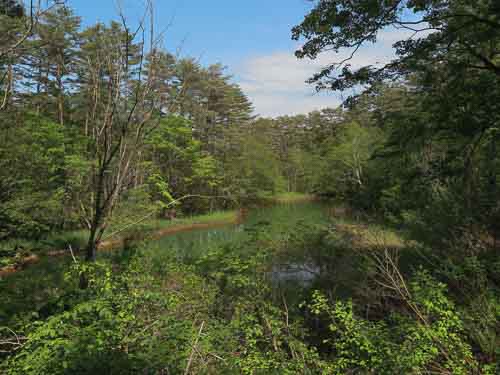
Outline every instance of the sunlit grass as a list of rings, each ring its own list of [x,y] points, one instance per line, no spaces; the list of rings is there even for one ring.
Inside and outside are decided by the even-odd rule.
[[[284,192],[286,193],[281,193],[274,196],[273,195],[273,200],[279,203],[291,203],[303,201],[307,201],[314,200],[316,196],[309,194],[294,192]]]
[[[185,217],[176,218],[172,220],[167,220],[163,219],[157,221],[162,227],[181,224],[197,224],[216,222],[229,222],[237,219],[238,213],[235,209],[232,211],[216,211],[209,213],[204,214]]]
[[[404,237],[403,233],[392,228],[386,227],[379,224],[358,222],[345,218],[335,217],[335,231],[349,237],[355,247],[362,248],[402,248],[408,245],[408,241]]]
[[[137,220],[132,219],[128,224],[125,222],[120,225],[125,229],[128,225],[131,226],[124,231],[117,233],[117,237],[125,237],[130,234],[141,232],[146,233],[172,228],[200,224],[209,224],[213,223],[217,224],[222,223],[227,223],[229,224],[237,221],[238,215],[238,211],[235,210],[231,211],[217,211],[200,215],[187,216],[183,217],[177,217],[172,219],[152,218],[136,224],[133,223]],[[106,233],[112,233],[118,228],[110,228]]]

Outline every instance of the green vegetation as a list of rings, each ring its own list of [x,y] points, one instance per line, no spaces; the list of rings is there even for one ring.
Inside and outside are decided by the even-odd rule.
[[[385,288],[375,288],[374,281],[385,282],[375,258],[364,249],[357,251],[353,243],[327,226],[326,215],[322,216],[311,206],[280,208],[289,220],[271,224],[262,223],[260,214],[233,241],[206,243],[196,258],[182,258],[170,251],[148,251],[148,246],[117,258],[103,258],[93,265],[79,264],[64,278],[52,281],[60,293],[40,310],[36,320],[43,319],[46,323],[34,325],[28,338],[29,345],[5,363],[6,373],[46,373],[137,371],[160,371],[183,372],[188,366],[191,372],[266,373],[327,372],[342,373],[348,368],[368,369],[384,373],[404,373],[416,368],[441,365],[452,368],[455,373],[468,373],[479,367],[465,338],[478,328],[456,310],[444,285],[429,275],[428,271],[417,271],[408,283],[408,300],[382,320],[376,318],[393,307],[372,305],[370,310],[360,309],[361,301],[374,302],[385,296]],[[309,265],[314,261],[322,266],[312,270],[319,274],[313,281],[302,274],[281,267],[285,261],[295,265]],[[82,271],[83,266],[91,281],[89,288],[81,291],[73,274]],[[417,249],[405,248],[402,266],[420,267],[424,264],[413,264]],[[339,300],[333,306],[328,302],[331,297]],[[89,311],[98,318],[88,318]]]
[[[237,211],[215,211],[215,212],[204,214],[191,216],[180,218],[176,218],[172,220],[159,219],[155,220],[148,221],[148,224],[151,228],[160,229],[179,226],[183,225],[198,224],[205,224],[225,222],[230,223],[237,221]]]
[[[107,240],[101,243],[101,248],[121,248],[126,241],[144,239],[152,237],[160,237],[182,231],[213,226],[237,224],[240,218],[239,211],[232,211],[217,211],[210,213],[171,219],[151,218],[138,223],[137,220],[123,220],[120,227],[109,226],[110,235]],[[14,272],[28,264],[38,262],[41,257],[52,256],[70,255],[70,247],[76,254],[84,249],[89,234],[87,230],[77,230],[53,234],[39,241],[19,239],[12,239],[1,242],[3,251],[0,266],[6,273]]]
[[[285,193],[278,194],[273,197],[273,201],[280,203],[290,203],[306,201],[310,201],[315,199],[315,196],[311,194],[307,194],[294,192],[287,192]]]
[[[292,34],[302,45],[296,56],[315,59],[324,51],[348,52],[349,56],[394,27],[413,31],[412,37],[394,41],[398,56],[386,66],[361,66],[345,61],[327,66],[310,79],[320,88],[355,92],[341,107],[273,119],[253,118],[251,103],[219,64],[205,67],[193,59],[179,58],[154,44],[148,50],[140,34],[131,34],[125,21],[83,27],[70,8],[61,4],[35,15],[32,31],[24,33],[30,19],[15,0],[0,2],[0,265],[10,265],[37,251],[73,247],[84,251],[76,256],[46,257],[22,271],[0,277],[0,372],[10,374],[497,374],[500,370],[500,155],[500,9],[496,0],[334,0],[320,0]],[[95,251],[116,237],[126,239],[117,251]],[[176,232],[176,228],[194,229],[158,239],[150,232]]]

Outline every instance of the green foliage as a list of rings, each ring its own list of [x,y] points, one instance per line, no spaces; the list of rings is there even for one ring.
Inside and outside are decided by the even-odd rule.
[[[494,374],[495,367],[498,314],[498,300],[485,286],[491,280],[488,273],[496,260],[471,259],[465,264],[448,264],[441,258],[430,271],[448,281],[446,285],[428,271],[412,271],[412,264],[400,264],[407,281],[408,293],[403,296],[392,293],[393,289],[372,283],[382,276],[374,264],[373,252],[381,252],[380,248],[368,248],[360,252],[346,239],[322,224],[325,220],[303,210],[277,221],[273,208],[261,214],[276,219],[266,225],[258,218],[232,241],[198,241],[198,256],[181,257],[166,245],[156,249],[151,244],[117,258],[75,265],[64,281],[43,280],[52,293],[36,314],[28,313],[10,324],[28,338],[23,347],[4,361],[2,370],[12,373],[40,373],[151,372],[168,371],[174,373],[184,372],[191,357],[190,372],[201,373],[305,373],[309,374],[359,372],[388,374],[441,372]],[[317,265],[315,278],[307,283],[279,280],[275,273],[286,263],[290,265]],[[422,248],[407,248],[401,262],[421,262]],[[85,291],[76,288],[82,271],[88,277],[89,286]],[[460,286],[473,275],[477,281],[469,291]],[[462,291],[478,297],[466,303],[460,301]],[[9,305],[16,301],[13,292],[7,300]],[[25,280],[20,283],[28,289],[34,287]],[[284,206],[289,213],[298,208]],[[58,274],[53,270],[42,274]]]
[[[157,198],[155,202],[159,207],[164,208],[168,208],[170,203],[174,200],[169,191],[168,184],[161,175],[157,174],[152,174],[148,179],[148,183],[152,192],[151,194]]]
[[[260,197],[272,196],[277,192],[282,191],[284,187],[284,182],[279,169],[279,163],[273,153],[272,149],[262,136],[257,134],[248,135],[236,160],[230,167],[229,174],[231,181],[230,187],[236,191],[235,195],[240,196],[243,201],[250,201],[258,199]]]
[[[54,314],[44,322],[38,321],[30,325],[26,344],[22,350],[6,364],[7,373],[41,373],[135,372],[147,368],[153,372],[162,369],[178,372],[185,367],[196,332],[192,319],[203,319],[203,315],[210,297],[210,293],[197,294],[203,281],[176,266],[168,266],[166,279],[153,277],[143,272],[145,266],[137,262],[130,265],[129,271],[119,276],[114,275],[108,265],[101,263],[75,266],[72,277],[83,272],[87,275],[90,285],[88,290],[81,292],[70,309]],[[198,349],[204,352],[210,350],[210,342],[202,338],[202,344]],[[196,304],[185,304],[186,299]]]
[[[440,63],[444,63],[452,69],[463,69],[479,71],[485,70],[498,76],[500,72],[497,57],[494,51],[499,42],[500,13],[494,0],[474,1],[461,0],[443,1],[429,0],[407,1],[388,1],[384,2],[355,0],[318,1],[301,24],[293,28],[292,34],[295,40],[305,39],[301,47],[295,54],[300,58],[315,58],[323,51],[354,51],[350,59],[346,59],[342,63],[330,64],[314,75],[310,81],[316,83],[319,88],[330,88],[334,90],[344,90],[365,85],[369,86],[381,81],[412,73],[416,71],[431,70]],[[381,67],[367,65],[355,68],[348,63],[362,46],[376,42],[380,37],[380,32],[405,27],[415,31],[414,37],[408,39],[403,36],[393,44],[397,52],[397,58],[393,62]]]
[[[352,303],[336,302],[334,306],[330,306],[327,299],[318,292],[314,292],[310,308],[312,314],[319,315],[325,314],[328,322],[329,335],[322,343],[331,346],[334,351],[332,358],[332,363],[328,365],[328,371],[335,374],[342,374],[348,371],[360,371],[388,373],[386,369],[390,369],[392,349],[383,325],[370,323],[354,317]]]
[[[0,237],[23,236],[29,238],[38,238],[56,226],[62,226],[61,217],[65,195],[64,184],[67,158],[70,154],[66,148],[66,136],[62,127],[46,119],[37,117],[33,115],[27,115],[22,118],[23,126],[16,126],[14,122],[8,123],[2,131],[5,136],[0,149],[0,153],[2,180],[2,193],[0,199],[0,214],[2,218],[0,226]]]
[[[469,345],[465,340],[463,323],[450,300],[444,294],[445,286],[435,281],[425,271],[416,275],[410,286],[411,300],[406,301],[410,310],[407,315],[395,311],[387,321],[372,322],[355,316],[352,302],[337,301],[333,306],[320,292],[315,292],[309,308],[313,314],[320,316],[328,322],[328,328],[331,334],[324,340],[324,344],[331,346],[333,351],[330,371],[340,374],[350,371],[363,371],[387,374],[396,373],[425,373],[431,371],[450,372],[454,374],[468,374],[478,370],[478,365],[474,358]]]
[[[364,189],[367,182],[367,166],[368,162],[373,155],[381,140],[381,130],[374,127],[362,126],[357,123],[348,123],[342,125],[338,131],[337,136],[326,144],[326,153],[324,161],[328,167],[323,172],[320,189],[328,194],[335,195],[344,199],[358,193]]]

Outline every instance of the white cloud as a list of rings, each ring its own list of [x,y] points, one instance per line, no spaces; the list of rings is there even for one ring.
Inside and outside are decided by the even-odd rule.
[[[343,101],[339,93],[315,93],[314,86],[306,83],[307,79],[324,67],[334,62],[338,62],[350,55],[347,51],[337,54],[330,52],[322,53],[316,60],[304,59],[297,59],[292,51],[277,51],[267,55],[255,56],[240,64],[236,70],[236,80],[254,104],[256,113],[260,115],[273,117],[281,115],[305,113],[325,107],[335,107]],[[379,33],[377,44],[365,46],[359,49],[354,57],[349,63],[354,69],[367,65],[380,65],[389,62],[394,56],[392,45],[395,41],[411,36],[407,31],[385,30]]]
[[[304,83],[313,73],[321,68],[318,62],[306,61],[300,61],[290,52],[276,52],[272,54],[252,58],[242,65],[239,75],[239,83],[243,90],[251,98],[257,113],[263,116],[273,116],[304,113],[327,106],[337,106],[340,102],[336,96],[330,95],[324,93],[316,94],[313,86]]]

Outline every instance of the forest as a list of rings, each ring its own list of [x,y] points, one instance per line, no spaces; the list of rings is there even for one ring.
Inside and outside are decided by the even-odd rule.
[[[500,374],[500,48],[500,2],[493,0],[317,0],[289,34],[299,45],[295,58],[317,60],[325,53],[349,51],[346,59],[326,65],[307,81],[319,91],[348,93],[343,104],[303,114],[273,117],[257,116],[252,102],[221,62],[210,65],[165,49],[163,35],[153,28],[154,2],[144,2],[144,16],[134,25],[118,10],[114,22],[85,23],[68,1],[0,1],[0,374]],[[359,66],[351,60],[386,29],[406,31],[393,44],[396,54],[388,64]]]

